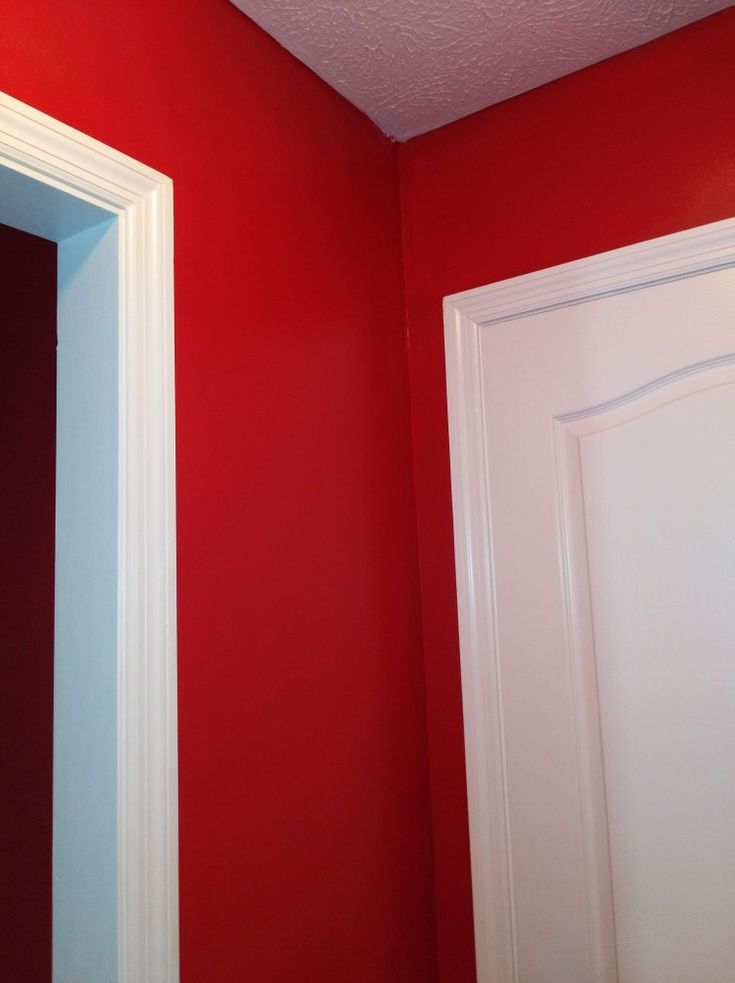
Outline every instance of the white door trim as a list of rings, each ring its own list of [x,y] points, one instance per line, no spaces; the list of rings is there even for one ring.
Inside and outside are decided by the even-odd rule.
[[[0,166],[32,179],[40,190],[51,189],[103,210],[117,225],[118,380],[118,501],[116,529],[118,582],[116,622],[113,637],[117,636],[117,983],[175,983],[178,979],[178,902],[176,648],[173,290],[173,205],[170,179],[0,92]],[[75,983],[100,983],[86,978]]]
[[[483,426],[483,399],[480,366],[480,327],[735,265],[735,219],[728,219],[444,298],[445,347],[461,669],[478,983],[519,983],[513,890],[513,857],[509,823],[502,689],[494,595],[492,516],[485,477],[494,464],[486,459]],[[604,938],[593,939],[593,951],[599,952],[600,968],[605,964]],[[590,836],[589,851],[598,849]],[[588,876],[594,878],[593,862]]]

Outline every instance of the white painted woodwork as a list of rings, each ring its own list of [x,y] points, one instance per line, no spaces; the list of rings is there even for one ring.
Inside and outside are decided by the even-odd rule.
[[[118,507],[118,362],[117,231],[114,220],[109,219],[62,239],[58,247],[56,513],[54,660],[52,965],[54,983],[115,979],[117,964],[117,721]]]
[[[492,983],[731,983],[735,955],[735,563],[735,221],[726,221],[470,292],[446,301],[447,368],[468,789],[479,982]]]
[[[168,178],[0,92],[0,221],[59,243],[57,492],[54,734],[53,983],[175,983],[178,979],[178,908],[173,295],[172,185]]]

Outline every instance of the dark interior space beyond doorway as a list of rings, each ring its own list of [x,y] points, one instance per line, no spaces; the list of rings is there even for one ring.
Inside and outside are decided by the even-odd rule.
[[[57,244],[0,225],[0,659],[0,979],[6,983],[51,983],[51,902],[54,592]]]

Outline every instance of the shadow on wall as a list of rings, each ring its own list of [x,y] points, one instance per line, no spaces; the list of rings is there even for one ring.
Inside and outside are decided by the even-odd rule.
[[[0,496],[0,834],[0,978],[15,983],[51,983],[51,885],[54,568],[55,506],[56,342],[57,244],[0,224]]]

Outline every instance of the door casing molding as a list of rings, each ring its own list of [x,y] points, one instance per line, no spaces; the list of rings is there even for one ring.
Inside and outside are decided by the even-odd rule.
[[[113,528],[106,530],[116,547],[117,585],[114,624],[107,626],[116,642],[116,680],[113,706],[117,705],[116,751],[116,983],[176,983],[179,977],[178,912],[178,832],[175,531],[174,346],[173,321],[173,195],[171,179],[0,92],[0,168],[15,182],[31,181],[43,213],[18,222],[16,199],[0,192],[0,220],[59,241],[105,220],[116,228],[116,264],[112,296],[116,298],[117,342],[117,505]],[[67,983],[67,976],[56,967],[56,937],[54,981]],[[73,947],[79,942],[68,938],[62,944]],[[94,310],[79,316],[95,319]],[[57,545],[64,530],[57,527]],[[74,983],[102,983],[84,979]]]
[[[446,297],[444,301],[445,348],[454,535],[474,918],[478,983],[520,983],[513,885],[513,864],[503,712],[503,691],[496,612],[491,503],[488,499],[486,476],[492,465],[485,452],[480,354],[480,329],[527,316],[657,284],[735,266],[735,219],[728,219]],[[592,949],[600,955],[595,980],[608,979],[609,952],[591,917]],[[594,868],[593,852],[599,847],[589,838],[590,870]]]

